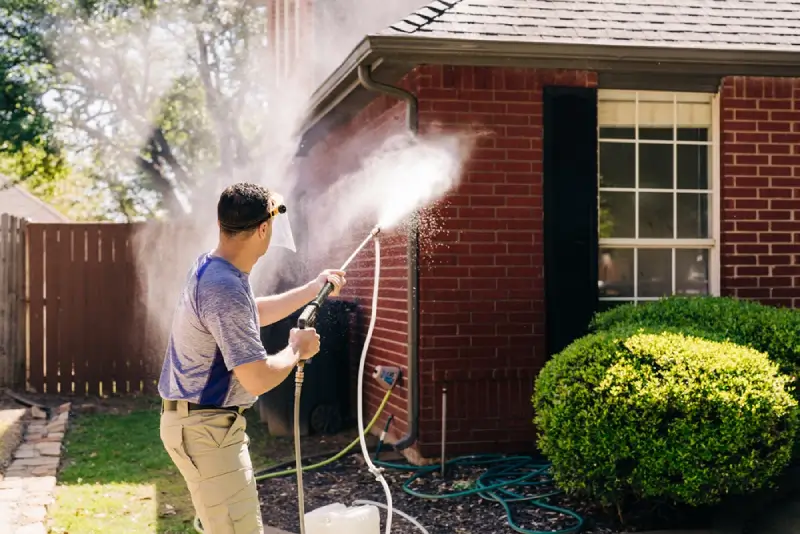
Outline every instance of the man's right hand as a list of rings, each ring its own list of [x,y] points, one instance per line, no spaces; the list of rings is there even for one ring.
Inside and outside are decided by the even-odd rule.
[[[308,360],[317,354],[320,349],[320,337],[314,328],[300,329],[294,328],[290,332],[289,339],[289,343],[295,354],[297,354],[300,360]]]

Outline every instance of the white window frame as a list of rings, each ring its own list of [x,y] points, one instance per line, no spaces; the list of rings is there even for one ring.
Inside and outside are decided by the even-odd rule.
[[[706,192],[709,196],[709,239],[692,239],[670,238],[661,239],[639,238],[639,194],[635,195],[635,217],[637,238],[599,238],[599,248],[638,249],[648,248],[669,249],[708,249],[708,269],[709,295],[719,296],[721,291],[720,283],[721,279],[720,243],[721,227],[721,178],[720,151],[721,139],[720,116],[720,94],[694,93],[706,97],[711,97],[711,119],[710,138],[708,142],[677,141],[677,130],[678,119],[677,92],[605,90],[600,89],[599,94],[600,106],[603,100],[620,100],[631,102],[623,96],[634,93],[634,139],[602,139],[602,143],[626,143],[635,145],[635,182],[633,190],[638,193],[644,192],[673,193],[673,222],[677,225],[677,194],[682,191],[694,193]],[[661,189],[639,188],[639,96],[643,93],[673,94],[673,140],[645,140],[645,144],[690,145],[701,145],[709,147],[709,187],[705,190],[679,190],[674,182],[672,189]],[[601,302],[643,302],[657,300],[661,297],[638,297],[638,254],[634,254],[633,275],[634,297],[600,297]],[[617,188],[599,187],[600,171],[598,159],[598,207],[602,192],[630,192],[631,188]],[[675,267],[675,252],[672,256],[672,290],[674,295],[676,282]],[[673,166],[677,169],[677,148],[673,153]],[[598,119],[598,155],[600,148],[599,129],[604,126]]]

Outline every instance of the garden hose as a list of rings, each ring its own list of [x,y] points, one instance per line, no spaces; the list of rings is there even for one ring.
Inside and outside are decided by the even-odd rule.
[[[508,456],[489,454],[459,457],[445,463],[445,468],[456,467],[487,467],[486,471],[476,480],[471,488],[451,493],[424,493],[411,488],[414,482],[428,475],[441,470],[441,464],[420,467],[411,465],[386,462],[378,460],[382,444],[382,440],[378,445],[373,462],[378,467],[412,473],[403,486],[403,491],[414,497],[430,500],[452,499],[476,495],[480,498],[498,503],[504,509],[509,527],[520,534],[577,534],[583,526],[585,520],[574,511],[548,504],[543,500],[561,494],[560,490],[550,491],[533,495],[526,495],[526,491],[538,487],[552,485],[552,477],[550,473],[550,464],[538,462],[531,456]],[[527,529],[520,526],[514,517],[512,506],[516,503],[523,503],[574,518],[575,524],[565,529],[544,531]],[[357,438],[338,453],[320,462],[302,468],[303,472],[316,470],[338,461],[350,452],[360,442]],[[257,482],[296,474],[295,468],[272,472],[263,472],[255,477]],[[365,434],[374,426],[384,410],[393,391],[393,386],[386,393],[374,416],[365,429]]]
[[[413,473],[403,485],[403,491],[412,496],[429,500],[453,499],[475,495],[485,500],[496,502],[501,505],[505,512],[508,525],[513,530],[522,534],[575,534],[581,531],[585,520],[577,513],[568,509],[548,504],[543,500],[563,493],[559,490],[552,490],[529,495],[530,490],[543,486],[552,486],[551,465],[547,463],[542,463],[529,456],[507,456],[491,454],[482,454],[455,458],[445,463],[445,467],[487,467],[473,484],[472,488],[450,493],[426,493],[414,490],[411,486],[414,482],[427,475],[441,470],[442,464],[421,467],[380,461],[376,459],[375,464],[387,469],[392,469]],[[512,505],[516,503],[525,503],[532,506],[572,517],[576,524],[560,530],[537,530],[527,529],[520,526],[514,517]]]
[[[297,479],[298,506],[300,534],[305,534],[305,524],[304,491],[302,462],[300,446],[300,403],[302,390],[302,386],[304,379],[304,368],[305,362],[301,361],[297,364],[295,376],[295,391],[293,425],[296,467],[295,471]]]
[[[357,436],[353,441],[338,453],[331,457],[323,461],[312,465],[302,467],[303,472],[313,471],[328,465],[340,459],[349,453],[353,448],[359,444],[359,439]],[[298,469],[294,468],[275,472],[269,472],[257,474],[255,478],[256,482],[295,474]],[[376,413],[365,429],[365,432],[369,432],[372,427],[377,421],[387,404],[393,389],[393,385],[386,393]]]

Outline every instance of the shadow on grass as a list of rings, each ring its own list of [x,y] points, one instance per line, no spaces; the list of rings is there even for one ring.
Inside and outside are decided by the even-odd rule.
[[[72,417],[65,441],[65,450],[56,502],[49,512],[51,533],[78,533],[85,534],[115,532],[130,534],[185,534],[195,532],[192,523],[194,512],[185,483],[164,449],[159,436],[160,401],[156,398],[142,398],[129,402],[127,408],[117,413],[103,413],[77,414]],[[254,410],[248,412],[248,433],[256,443],[267,438]],[[268,460],[253,452],[253,461],[255,466],[262,466]]]

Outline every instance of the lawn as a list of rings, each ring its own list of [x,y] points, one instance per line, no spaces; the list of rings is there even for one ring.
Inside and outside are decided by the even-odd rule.
[[[192,521],[194,513],[184,482],[164,450],[159,437],[159,409],[157,400],[144,399],[117,413],[100,412],[75,415],[71,420],[65,443],[66,449],[64,466],[59,478],[56,501],[49,513],[51,534],[84,534],[118,532],[129,534],[181,534],[194,532]],[[256,409],[248,412],[248,431],[253,441],[258,442],[267,439],[257,419]],[[269,460],[253,450],[253,463],[259,467],[266,465]]]

